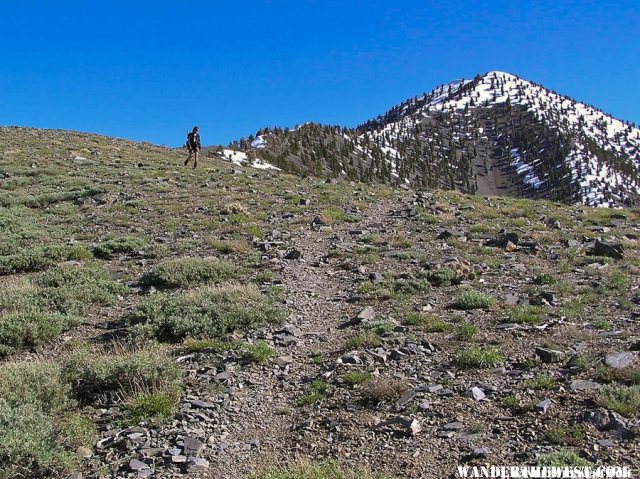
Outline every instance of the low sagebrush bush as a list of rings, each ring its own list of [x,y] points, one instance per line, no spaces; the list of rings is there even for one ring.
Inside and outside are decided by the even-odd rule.
[[[10,406],[5,399],[0,399],[0,467],[0,479],[10,479],[26,477],[66,477],[66,473],[79,462],[73,453],[64,449],[56,430],[53,418],[45,413],[36,405],[29,403]]]
[[[454,304],[455,308],[463,310],[480,309],[485,309],[489,307],[493,304],[493,298],[486,294],[475,291],[463,291],[458,297]]]
[[[124,396],[130,396],[140,391],[162,392],[174,389],[181,375],[180,369],[163,350],[156,348],[151,348],[135,351],[123,349],[113,352],[98,351],[87,348],[82,348],[71,352],[62,360],[63,368],[63,376],[72,386],[73,392],[78,399],[83,400],[94,398],[106,393],[117,394]]]
[[[608,409],[630,418],[636,416],[640,411],[640,386],[607,385],[599,389],[594,399],[597,404]]]
[[[188,257],[168,260],[161,263],[150,273],[143,277],[142,283],[167,288],[184,288],[205,283],[219,283],[226,280],[241,278],[243,270],[233,263],[215,258],[198,258]]]
[[[13,274],[11,273],[36,271],[45,269],[65,261],[90,259],[92,255],[85,247],[78,245],[57,245],[47,245],[21,249],[14,253],[9,255],[0,256],[0,275]]]
[[[563,450],[541,455],[538,460],[538,466],[555,467],[571,467],[590,466],[593,464],[578,455],[575,452],[566,450]]]
[[[18,349],[38,345],[48,340],[55,338],[68,329],[79,322],[79,318],[75,316],[64,315],[59,313],[49,313],[37,311],[31,311],[20,313],[11,313],[0,317],[0,356],[7,353],[10,353]]]
[[[219,337],[237,330],[244,330],[269,324],[277,324],[286,318],[286,312],[276,304],[274,300],[262,294],[255,286],[224,285],[216,287],[206,287],[184,294],[159,294],[142,303],[125,318],[130,325],[135,325],[138,332],[163,340],[175,341],[190,337],[198,339]]]
[[[94,255],[99,258],[108,259],[117,254],[137,254],[142,252],[144,254],[150,250],[148,243],[142,238],[131,236],[125,236],[105,241],[96,246],[93,250]]]

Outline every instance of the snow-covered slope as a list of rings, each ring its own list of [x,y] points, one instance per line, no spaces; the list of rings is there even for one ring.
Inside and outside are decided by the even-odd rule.
[[[616,205],[629,200],[633,193],[640,191],[640,129],[618,120],[591,106],[584,104],[508,73],[493,71],[469,81],[460,80],[438,87],[429,94],[410,101],[361,127],[362,135],[371,139],[394,158],[387,161],[396,163],[401,155],[397,146],[417,138],[432,144],[437,138],[423,137],[421,125],[435,122],[445,129],[456,147],[466,140],[473,143],[492,140],[494,146],[504,140],[496,130],[492,139],[481,123],[491,117],[491,110],[500,108],[505,122],[510,122],[505,109],[516,112],[520,117],[527,111],[534,117],[528,121],[540,125],[540,129],[550,135],[560,135],[568,148],[563,165],[555,164],[568,172],[562,180],[575,185],[577,202],[605,206]],[[547,164],[546,171],[538,171],[542,162],[548,163],[548,158],[543,159],[544,147],[537,152],[523,150],[521,146],[508,149],[510,166],[523,184],[534,190],[542,190],[552,174]]]
[[[369,182],[381,182],[418,188],[446,188],[487,195],[506,195],[548,199],[601,206],[640,204],[640,130],[595,108],[508,73],[493,71],[486,74],[441,85],[430,92],[410,99],[355,128],[306,123],[294,128],[261,129],[255,137],[234,143],[233,147],[292,173],[340,177]],[[235,155],[236,161],[247,162]]]

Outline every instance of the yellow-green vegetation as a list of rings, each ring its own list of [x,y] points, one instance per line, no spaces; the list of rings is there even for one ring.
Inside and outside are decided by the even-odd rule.
[[[454,338],[459,341],[468,341],[473,339],[478,333],[478,329],[475,325],[467,323],[463,323],[456,326],[454,333]]]
[[[548,441],[555,444],[570,446],[580,446],[586,438],[586,434],[584,428],[579,425],[553,425],[546,430],[545,435]]]
[[[520,306],[514,306],[508,313],[509,321],[518,324],[539,324],[544,319],[544,311],[540,306],[525,305]]]
[[[356,350],[377,347],[382,345],[382,341],[378,335],[371,331],[365,331],[365,332],[354,335],[347,339],[345,343],[345,349],[350,350]]]
[[[367,382],[372,378],[371,374],[366,372],[354,371],[350,371],[342,374],[342,379],[349,385],[353,387]]]
[[[302,407],[313,404],[326,397],[331,390],[331,386],[326,382],[319,379],[315,379],[310,385],[307,393],[297,399],[293,404],[297,407]]]
[[[407,314],[404,324],[418,328],[425,332],[431,333],[440,332],[445,332],[450,330],[452,326],[439,318],[435,314],[429,313],[423,313],[414,312]]]
[[[242,347],[242,355],[244,359],[254,363],[260,364],[265,362],[274,357],[278,352],[267,343],[263,341],[259,341],[252,344],[247,344]]]
[[[531,379],[525,381],[525,385],[529,388],[536,390],[550,390],[556,388],[558,384],[556,379],[550,376],[546,375],[539,375]]]
[[[492,347],[480,348],[475,346],[462,351],[455,356],[455,363],[459,366],[465,368],[485,368],[494,367],[499,363],[503,361],[504,357],[498,349]]]
[[[122,285],[110,279],[108,273],[98,264],[87,263],[79,265],[73,264],[65,264],[30,277],[6,282],[0,287],[0,355],[6,355],[23,348],[38,345],[48,340],[53,339],[80,322],[80,316],[96,305],[109,305],[115,302],[118,294],[123,294],[127,291]]]

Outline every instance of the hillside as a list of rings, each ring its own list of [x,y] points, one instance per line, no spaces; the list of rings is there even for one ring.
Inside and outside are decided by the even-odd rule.
[[[640,202],[640,129],[616,119],[597,109],[510,74],[494,71],[470,80],[460,80],[438,87],[429,93],[406,101],[384,114],[353,129],[307,123],[294,129],[261,129],[256,136],[232,145],[293,173],[354,179],[415,187],[436,187],[480,194],[552,199],[565,202],[604,206],[631,205]]]
[[[486,197],[432,188],[414,190],[290,175],[229,153],[236,164],[210,153],[195,170],[183,167],[183,152],[101,136],[60,131],[0,127],[0,478],[165,478],[186,477],[275,479],[312,478],[452,478],[460,465],[607,465],[640,467],[640,326],[639,210],[598,208],[508,197]],[[362,137],[390,143],[402,138],[396,112],[360,128]],[[448,91],[406,105],[426,120],[443,113],[454,96]],[[313,128],[326,140],[354,133],[306,124],[283,136],[264,135],[267,147],[256,151],[261,157],[279,139]],[[539,179],[551,180],[504,127],[502,153],[517,149]],[[459,85],[459,101],[480,102],[481,80]],[[265,155],[262,160],[283,168],[283,162]],[[358,143],[344,138],[345,151]],[[411,169],[397,162],[397,172]]]

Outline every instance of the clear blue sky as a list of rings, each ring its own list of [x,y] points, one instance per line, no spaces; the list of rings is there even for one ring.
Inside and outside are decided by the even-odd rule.
[[[57,0],[2,0],[0,15],[0,124],[72,129],[176,146],[182,143],[186,130],[199,123],[204,144],[226,143],[266,126],[289,126],[308,121],[354,126],[406,99],[445,82],[492,70],[507,71],[594,105],[622,119],[640,123],[640,4],[639,0],[520,1],[347,1],[320,0],[272,1]]]

